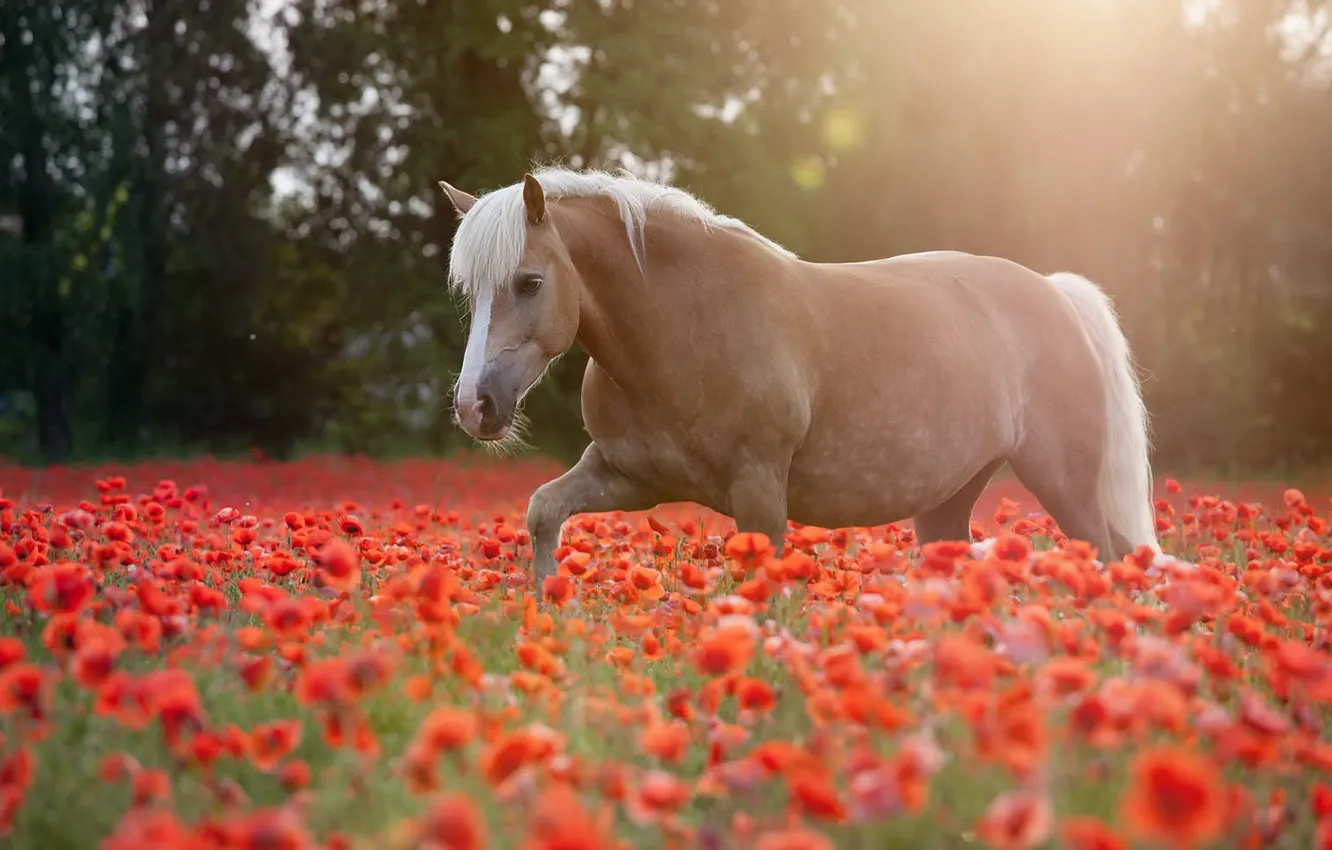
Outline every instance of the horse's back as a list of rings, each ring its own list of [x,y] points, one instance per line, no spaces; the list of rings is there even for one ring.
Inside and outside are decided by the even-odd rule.
[[[821,331],[831,344],[823,346],[824,353],[850,361],[859,370],[877,363],[897,374],[915,371],[912,365],[927,360],[938,361],[920,373],[920,380],[939,383],[965,381],[1000,371],[1009,374],[1031,368],[1035,361],[1046,361],[1051,350],[1089,347],[1074,306],[1048,277],[1008,259],[955,251],[937,251],[902,255],[867,262],[811,266],[807,294],[822,316]]]
[[[916,351],[925,350],[942,341],[957,343],[949,348],[983,349],[986,367],[1001,365],[1009,370],[1034,358],[1044,360],[1051,348],[1089,348],[1074,306],[1049,277],[1009,259],[957,251],[935,251],[900,255],[861,263],[829,264],[818,267],[818,275],[823,278],[814,288],[842,321],[851,320],[855,330],[881,338],[890,330],[895,338],[882,341],[891,350],[910,343]],[[957,361],[962,368],[968,365],[964,356]]]
[[[955,250],[939,250],[904,254],[863,262],[817,264],[818,274],[836,286],[838,282],[874,287],[884,298],[907,291],[916,296],[928,295],[954,300],[962,289],[985,299],[1001,298],[1014,293],[1057,292],[1047,276],[1010,259]]]

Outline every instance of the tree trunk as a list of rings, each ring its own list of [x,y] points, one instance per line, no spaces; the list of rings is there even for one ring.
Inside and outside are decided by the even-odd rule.
[[[116,311],[104,413],[104,437],[111,446],[124,450],[134,449],[138,444],[149,364],[155,355],[157,322],[167,270],[165,164],[167,154],[166,124],[170,116],[165,84],[170,72],[174,44],[171,32],[174,21],[167,4],[154,2],[146,5],[147,25],[144,31],[144,107],[140,128],[144,154],[136,171],[133,209],[138,257],[138,287],[129,288],[121,285]]]
[[[34,394],[37,410],[39,448],[44,462],[50,464],[59,463],[67,460],[72,449],[72,439],[65,401],[66,389],[58,366],[44,370],[39,365],[34,387]]]
[[[29,380],[37,406],[39,448],[44,462],[53,463],[65,460],[73,449],[66,400],[65,321],[55,249],[55,225],[54,188],[50,184],[48,140],[49,125],[32,92],[49,92],[53,76],[51,57],[38,55],[41,30],[26,43],[17,20],[6,15],[4,30],[8,60],[4,65],[15,109],[11,118],[20,136],[18,147],[23,156],[24,178],[17,190],[18,213],[22,223],[23,246],[17,280],[32,293],[28,343],[32,359]],[[42,23],[53,27],[51,20],[40,20],[30,25],[35,29]],[[41,85],[32,85],[34,75]]]

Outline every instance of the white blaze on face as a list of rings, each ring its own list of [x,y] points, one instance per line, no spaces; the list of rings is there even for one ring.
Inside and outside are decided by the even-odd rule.
[[[476,401],[478,384],[485,364],[488,335],[490,329],[493,294],[487,290],[478,295],[458,384],[458,397],[460,404],[469,404]]]

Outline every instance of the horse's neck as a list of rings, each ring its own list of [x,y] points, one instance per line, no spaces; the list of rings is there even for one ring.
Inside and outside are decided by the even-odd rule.
[[[620,262],[591,264],[591,268],[579,269],[585,286],[580,299],[580,314],[577,338],[579,343],[594,361],[620,383],[631,380],[630,372],[637,372],[656,360],[657,335],[648,323],[653,323],[657,293],[647,291],[652,285],[651,280],[643,280],[630,254],[627,266]]]
[[[646,239],[652,250],[640,243],[641,268],[630,246],[622,221],[610,204],[579,204],[570,227],[561,234],[583,282],[578,340],[595,362],[620,384],[637,381],[653,371],[673,372],[703,362],[681,349],[712,334],[746,333],[745,324],[735,319],[755,309],[750,288],[759,280],[768,287],[783,261],[746,235],[732,234],[719,228],[706,232],[699,223],[662,218],[648,224]],[[647,380],[645,386],[663,382]]]
[[[680,272],[658,256],[650,260],[640,242],[641,267],[629,244],[622,221],[612,212],[602,210],[585,218],[572,240],[566,235],[565,242],[583,281],[578,340],[593,360],[619,383],[634,382],[646,370],[668,367],[670,332],[664,333],[663,323],[676,323],[696,313],[692,300],[701,296],[698,281],[668,279]]]

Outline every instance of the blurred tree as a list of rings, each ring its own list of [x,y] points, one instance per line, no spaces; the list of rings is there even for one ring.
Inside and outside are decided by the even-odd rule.
[[[6,117],[0,133],[0,160],[7,165],[0,179],[0,209],[17,217],[18,238],[1,241],[6,282],[0,290],[0,310],[8,329],[0,343],[6,376],[32,392],[36,405],[37,437],[43,457],[54,462],[67,456],[71,447],[69,401],[72,361],[67,348],[72,277],[82,270],[71,267],[71,257],[86,253],[88,238],[100,235],[97,227],[69,228],[64,225],[81,209],[104,210],[108,204],[107,194],[82,198],[72,184],[82,176],[83,155],[97,139],[83,134],[92,110],[71,108],[71,69],[77,67],[80,49],[107,21],[106,11],[97,0],[13,0],[0,7],[0,113]]]
[[[257,216],[285,143],[275,118],[282,115],[284,88],[245,29],[250,14],[246,0],[152,0],[19,3],[4,5],[4,54],[7,121],[0,136],[7,164],[0,199],[13,197],[25,234],[15,253],[13,282],[5,285],[4,309],[26,333],[10,337],[5,355],[26,366],[24,380],[36,398],[40,451],[48,461],[67,456],[80,424],[88,442],[110,451],[134,451],[149,432],[157,439],[207,435],[243,445],[274,440],[288,444],[311,429],[304,414],[284,425],[263,411],[277,402],[299,410],[305,400],[285,390],[264,398],[264,384],[234,369],[239,355],[259,349],[275,357],[289,356],[282,344],[256,345],[250,315],[272,282],[274,230]],[[204,367],[224,363],[236,387]],[[220,403],[234,409],[212,419],[207,404]]]
[[[269,193],[269,177],[281,160],[285,138],[278,124],[287,94],[274,80],[269,61],[247,34],[247,0],[149,0],[135,5],[143,15],[121,54],[131,57],[119,93],[139,128],[134,169],[133,216],[125,232],[126,274],[114,277],[108,314],[110,367],[104,389],[102,437],[109,445],[127,447],[137,443],[148,404],[154,406],[156,424],[186,437],[197,435],[210,416],[197,414],[220,401],[249,412],[225,417],[227,428],[267,444],[283,426],[263,424],[256,411],[293,396],[265,395],[265,382],[242,376],[237,392],[226,392],[225,371],[208,368],[256,357],[290,357],[279,339],[258,339],[251,316],[273,285],[274,233],[257,215],[259,202]],[[180,392],[191,383],[201,391],[196,394]],[[198,322],[181,323],[193,310]]]

